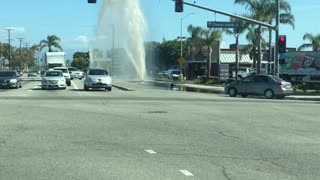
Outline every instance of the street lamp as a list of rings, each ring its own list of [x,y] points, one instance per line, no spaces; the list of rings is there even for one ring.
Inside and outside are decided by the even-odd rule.
[[[182,39],[182,24],[183,20],[189,16],[189,15],[193,15],[195,13],[192,13],[188,14],[185,16],[181,18],[181,22],[180,37],[180,57],[184,56],[183,55]]]

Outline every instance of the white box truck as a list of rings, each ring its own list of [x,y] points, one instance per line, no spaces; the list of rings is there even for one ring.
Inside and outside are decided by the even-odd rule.
[[[66,54],[63,52],[46,52],[45,55],[46,68],[48,69],[52,69],[56,67],[66,67]]]

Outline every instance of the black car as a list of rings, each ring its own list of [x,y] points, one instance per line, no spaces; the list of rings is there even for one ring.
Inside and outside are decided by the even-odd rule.
[[[22,86],[21,80],[20,76],[21,76],[18,72],[14,70],[9,70],[11,71],[0,71],[0,87],[3,88],[21,88]]]

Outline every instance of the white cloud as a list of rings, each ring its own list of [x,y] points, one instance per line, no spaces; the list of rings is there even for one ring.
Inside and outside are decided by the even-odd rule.
[[[89,44],[89,38],[87,36],[81,35],[77,37],[76,36],[75,41],[78,41],[82,43],[86,46],[90,45]]]

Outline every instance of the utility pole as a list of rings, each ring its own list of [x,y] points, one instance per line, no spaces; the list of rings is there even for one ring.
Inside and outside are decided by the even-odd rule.
[[[115,69],[115,24],[112,24],[112,73],[115,74],[115,71],[114,73]]]
[[[23,67],[22,52],[22,42],[24,38],[16,38],[18,39],[20,43],[20,47],[19,52],[20,60],[21,66],[20,64],[21,68],[20,66],[21,70]]]
[[[8,31],[8,40],[9,48],[8,57],[9,65],[9,69],[11,69],[11,31],[15,31],[14,30],[13,28],[5,28],[7,29],[4,29]]]
[[[25,42],[26,53],[28,53],[29,43],[27,42]],[[24,66],[25,66],[24,62],[23,65]],[[28,71],[28,66],[27,69]],[[24,68],[24,67],[23,66],[23,68]]]
[[[276,76],[279,76],[279,51],[278,47],[279,41],[279,33],[280,17],[280,0],[276,0],[277,7],[276,8],[276,26],[275,31],[276,35],[275,42],[275,54],[274,69],[275,67],[274,72]]]

